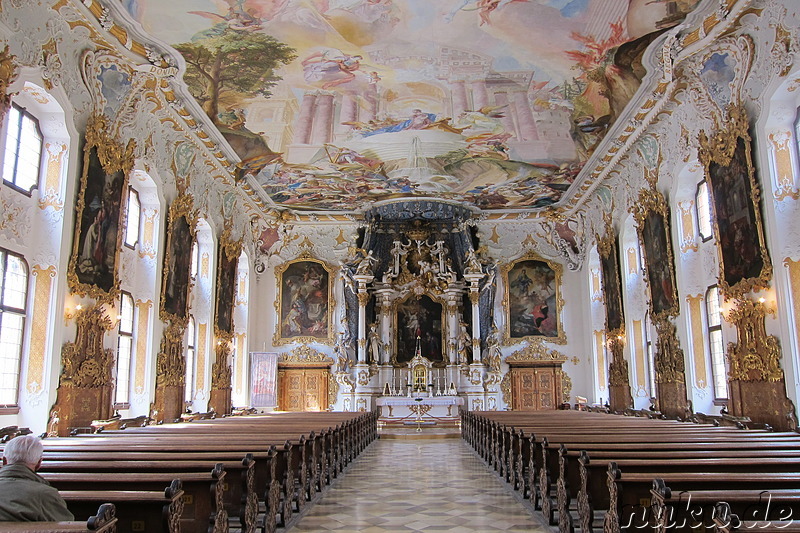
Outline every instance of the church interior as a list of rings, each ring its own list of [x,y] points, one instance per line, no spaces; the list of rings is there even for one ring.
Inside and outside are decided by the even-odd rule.
[[[91,432],[133,431],[176,422],[217,435],[205,419],[236,420],[287,412],[287,426],[315,432],[339,423],[353,457],[319,459],[316,484],[359,454],[380,463],[371,443],[379,430],[406,429],[413,434],[459,428],[466,444],[522,494],[551,505],[539,479],[527,481],[527,441],[510,426],[545,432],[560,424],[595,430],[611,418],[626,432],[697,425],[791,434],[799,430],[796,409],[800,387],[800,4],[785,0],[4,0],[0,5],[0,169],[0,426],[7,435],[22,428],[56,443],[72,434],[91,450]],[[277,497],[270,525],[288,526],[289,496]]]

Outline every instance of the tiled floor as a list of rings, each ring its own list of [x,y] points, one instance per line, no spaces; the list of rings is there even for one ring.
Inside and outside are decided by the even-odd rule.
[[[290,532],[355,532],[372,533],[395,532],[544,532],[548,530],[537,517],[532,516],[461,439],[440,439],[436,440],[378,440],[362,453],[350,467],[296,525]]]

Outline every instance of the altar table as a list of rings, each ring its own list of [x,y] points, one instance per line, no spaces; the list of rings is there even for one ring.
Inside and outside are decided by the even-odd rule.
[[[387,421],[415,421],[419,413],[422,420],[428,421],[440,419],[449,420],[458,417],[458,406],[465,404],[461,396],[438,396],[428,397],[384,396],[377,398],[376,403],[381,409],[381,418]]]

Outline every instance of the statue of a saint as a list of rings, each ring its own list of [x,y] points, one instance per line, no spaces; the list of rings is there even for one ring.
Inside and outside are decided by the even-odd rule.
[[[381,339],[377,327],[377,323],[373,323],[370,327],[367,340],[368,342],[368,357],[370,363],[377,364],[381,362]]]
[[[458,364],[469,364],[469,356],[472,346],[472,338],[468,331],[466,323],[460,320],[457,341],[457,350],[456,359]]]
[[[373,267],[378,264],[378,259],[374,257],[372,250],[370,250],[359,262],[356,271],[356,275],[373,275]]]

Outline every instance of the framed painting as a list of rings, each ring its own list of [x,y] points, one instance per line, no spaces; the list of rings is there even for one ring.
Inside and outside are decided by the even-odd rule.
[[[505,328],[505,342],[509,344],[521,341],[539,339],[560,344],[567,343],[561,319],[563,304],[561,289],[563,267],[559,264],[548,261],[531,252],[505,265],[501,269],[505,288],[504,305],[508,312],[508,318]]]
[[[196,217],[193,208],[193,202],[191,197],[187,195],[181,195],[170,205],[167,241],[162,281],[162,292],[160,314],[162,320],[185,321],[188,316],[188,304],[192,281],[191,276],[192,247],[195,239]]]
[[[644,258],[646,282],[650,292],[650,308],[653,318],[668,316],[677,316],[679,309],[677,290],[676,286],[672,243],[670,238],[669,209],[664,196],[657,191],[650,189],[645,189],[640,194],[634,215],[637,225],[637,230]]]
[[[446,354],[446,345],[443,340],[445,317],[443,304],[427,295],[414,296],[410,295],[406,299],[398,303],[395,310],[396,337],[395,342],[396,351],[392,356],[392,363],[398,365],[404,365],[410,361],[416,353],[417,337],[419,337],[420,351],[421,355],[435,364],[442,365],[448,362]]]
[[[71,291],[79,295],[92,297],[105,304],[115,300],[119,292],[119,277],[117,271],[122,240],[124,235],[126,194],[129,174],[133,164],[133,143],[129,143],[128,148],[124,150],[111,139],[107,138],[102,129],[103,120],[94,116],[87,128],[83,167],[76,208],[76,223],[73,241],[73,250],[68,269],[68,277]]]
[[[607,333],[622,331],[624,326],[624,314],[621,287],[621,276],[619,256],[618,237],[609,225],[605,236],[598,239],[598,250],[600,258],[602,290],[605,303],[606,321],[605,325]]]
[[[766,288],[772,275],[772,267],[765,241],[759,204],[760,193],[751,159],[751,141],[748,131],[748,121],[746,111],[740,107],[729,107],[729,121],[709,138],[702,131],[699,138],[700,144],[699,157],[704,166],[711,200],[714,234],[717,244],[719,263],[719,286],[725,297],[738,297],[752,290]]]
[[[334,305],[331,281],[335,270],[325,262],[308,256],[304,256],[299,259],[287,262],[275,268],[276,273],[278,292],[276,303],[277,317],[276,331],[273,339],[275,346],[292,342],[315,342],[332,345],[334,338],[334,330],[332,320]]]
[[[230,243],[224,237],[220,243],[218,251],[216,295],[216,320],[215,324],[219,331],[233,334],[233,312],[234,308],[239,256],[241,252],[241,243]]]
[[[251,405],[256,408],[263,407],[277,407],[277,367],[278,353],[256,352],[250,352],[250,391]]]

